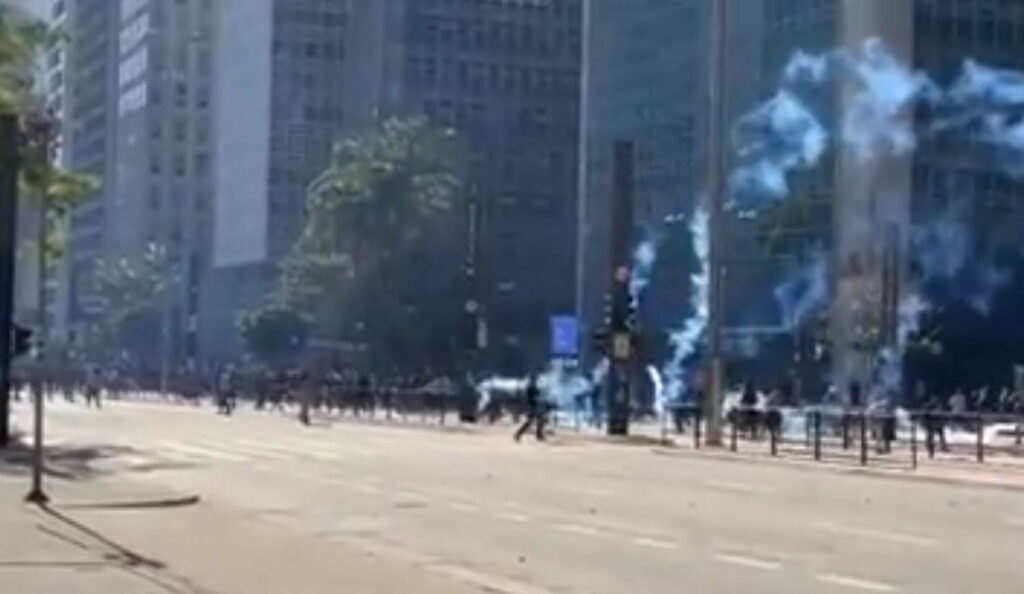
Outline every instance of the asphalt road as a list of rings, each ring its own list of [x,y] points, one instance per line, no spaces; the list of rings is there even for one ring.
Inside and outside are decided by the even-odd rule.
[[[296,529],[326,548],[337,542],[416,566],[480,590],[510,594],[659,592],[686,593],[826,592],[1015,593],[1024,590],[1024,493],[921,483],[711,457],[655,454],[652,448],[570,440],[515,444],[508,434],[486,429],[469,432],[338,422],[303,428],[290,417],[244,411],[229,419],[207,409],[141,404],[112,404],[98,412],[62,402],[49,407],[48,438],[54,446],[101,444],[107,448],[80,471],[103,472],[199,494],[206,500],[244,512],[247,517]],[[27,428],[27,404],[18,409],[19,424]]]

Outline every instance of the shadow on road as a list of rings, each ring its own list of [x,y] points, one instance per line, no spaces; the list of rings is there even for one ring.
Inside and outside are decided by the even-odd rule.
[[[49,445],[45,449],[44,474],[49,477],[73,481],[81,481],[118,472],[147,472],[182,468],[190,465],[177,462],[166,462],[154,461],[141,464],[115,465],[106,463],[142,454],[139,450],[125,446],[94,444],[72,444],[70,445]],[[23,476],[30,471],[32,463],[32,446],[16,434],[7,448],[0,449],[0,474]]]

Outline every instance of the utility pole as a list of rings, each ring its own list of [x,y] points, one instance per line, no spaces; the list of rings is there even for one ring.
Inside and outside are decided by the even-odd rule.
[[[722,445],[722,416],[724,381],[724,368],[722,348],[722,329],[724,320],[723,303],[723,277],[725,270],[722,264],[722,238],[724,226],[725,176],[723,131],[725,127],[725,71],[727,38],[728,0],[712,0],[712,28],[709,95],[708,165],[705,195],[709,229],[709,302],[707,370],[706,411],[707,425],[706,440],[709,445]]]
[[[627,141],[616,141],[613,150],[613,202],[610,229],[611,240],[609,297],[611,301],[611,310],[609,320],[607,354],[609,360],[608,383],[608,423],[607,430],[609,435],[623,436],[628,434],[632,391],[631,373],[634,356],[634,335],[629,323],[631,299],[629,285],[631,261],[630,244],[632,237],[634,217],[633,206],[634,174],[634,143]]]
[[[17,215],[17,185],[19,164],[18,153],[19,140],[17,117],[12,114],[0,114],[0,448],[6,447],[10,440],[10,357],[13,349],[11,344],[12,332],[16,223]]]
[[[39,189],[38,204],[38,222],[36,238],[37,277],[37,326],[36,330],[37,342],[35,353],[36,367],[32,385],[34,419],[32,467],[32,487],[25,499],[29,502],[43,505],[50,501],[43,490],[42,480],[43,462],[44,384],[43,377],[45,366],[45,347],[47,319],[46,304],[46,284],[47,268],[46,249],[48,209],[48,185],[44,179]],[[54,131],[54,120],[44,113],[35,115],[29,120],[26,129],[29,147],[35,146],[39,152],[38,156],[48,167],[51,162]]]

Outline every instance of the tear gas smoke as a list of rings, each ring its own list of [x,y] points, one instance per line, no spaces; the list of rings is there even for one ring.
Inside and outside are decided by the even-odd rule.
[[[826,254],[820,250],[812,253],[810,261],[792,271],[784,281],[773,292],[779,308],[782,325],[788,330],[792,331],[811,313],[827,304],[829,297],[828,272],[828,262]]]
[[[708,259],[709,255],[708,215],[703,209],[698,209],[692,217],[690,227],[692,247],[698,263],[698,269],[691,277],[691,286],[690,302],[692,313],[680,329],[670,333],[669,340],[671,355],[661,370],[664,386],[663,394],[666,399],[678,398],[682,394],[685,382],[684,373],[686,360],[695,353],[698,343],[707,325],[710,272]]]
[[[633,262],[629,286],[630,295],[634,308],[638,307],[640,296],[650,283],[650,279],[657,256],[657,243],[652,239],[646,239],[638,245],[633,254]]]

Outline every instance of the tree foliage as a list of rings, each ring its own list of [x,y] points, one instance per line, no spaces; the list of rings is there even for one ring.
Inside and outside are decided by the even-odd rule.
[[[306,346],[309,329],[309,322],[307,318],[293,309],[280,304],[270,304],[263,307],[247,312],[240,317],[237,324],[241,336],[245,344],[247,352],[258,362],[272,366],[278,366],[286,364]]]
[[[0,112],[20,114],[22,120],[21,157],[19,188],[21,195],[37,202],[44,210],[47,227],[45,248],[49,257],[59,257],[63,252],[63,235],[60,231],[61,223],[81,199],[96,192],[100,186],[99,179],[92,175],[66,170],[56,165],[52,157],[52,151],[59,123],[54,117],[39,108],[43,100],[38,96],[37,79],[42,76],[37,67],[44,51],[60,42],[61,37],[58,31],[10,6],[0,5]]]
[[[94,277],[96,293],[101,303],[102,317],[94,321],[94,349],[106,352],[124,350],[153,354],[160,343],[159,337],[161,305],[168,292],[179,282],[179,276],[163,247],[151,244],[139,258],[132,260],[125,258],[109,261],[101,261],[97,264]]]
[[[443,307],[458,308],[451,295],[461,261],[457,223],[461,214],[461,184],[453,135],[430,126],[424,119],[389,120],[372,133],[336,146],[329,167],[310,185],[307,200],[307,224],[283,270],[281,301],[316,315],[318,331],[330,338],[366,343],[380,354],[387,350],[393,358],[398,348],[416,349],[425,336],[436,335],[432,328],[446,323]]]
[[[41,51],[55,41],[56,35],[42,22],[31,18],[22,11],[14,7],[0,4],[0,112],[15,113],[22,112],[31,101],[34,88],[34,68]]]

